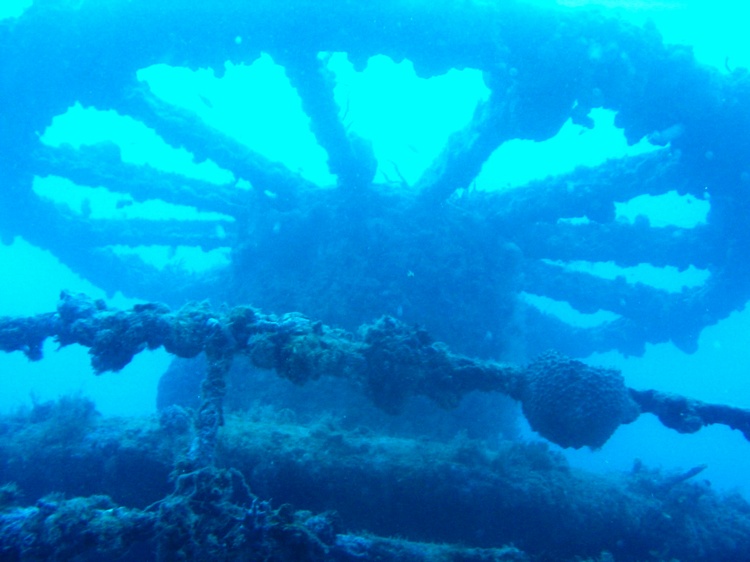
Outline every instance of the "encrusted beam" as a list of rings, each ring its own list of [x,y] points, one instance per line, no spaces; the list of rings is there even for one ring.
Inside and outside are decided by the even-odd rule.
[[[0,351],[22,351],[31,359],[40,359],[43,340],[53,336],[62,345],[77,343],[88,347],[96,373],[123,368],[140,351],[162,347],[180,357],[192,357],[205,350],[210,365],[203,386],[203,400],[196,425],[195,462],[200,466],[211,465],[218,427],[222,424],[222,401],[227,371],[234,353],[245,353],[257,367],[275,370],[281,376],[299,384],[323,376],[347,377],[359,383],[377,406],[397,414],[408,396],[424,395],[443,407],[454,407],[465,394],[474,390],[501,392],[521,402],[531,427],[547,438],[565,447],[601,447],[619,426],[634,421],[641,411],[618,371],[592,367],[549,351],[526,368],[494,362],[476,360],[452,353],[444,344],[432,341],[423,329],[408,327],[388,316],[361,328],[354,334],[328,327],[298,314],[265,315],[247,306],[216,312],[205,305],[190,304],[174,314],[161,304],[138,304],[129,312],[109,310],[103,301],[92,301],[84,296],[63,293],[57,312],[26,318],[0,320]],[[750,411],[726,406],[705,406],[692,400],[687,403],[692,423],[685,425],[667,425],[679,431],[695,431],[704,425],[722,423],[741,430],[750,441]],[[680,407],[671,396],[663,399],[656,394],[643,404],[644,411],[656,411],[667,400],[672,410]]]
[[[315,184],[288,169],[281,163],[272,161],[228,135],[212,127],[197,115],[187,110],[168,104],[153,94],[146,85],[141,84],[133,87],[128,96],[116,105],[116,109],[137,119],[156,131],[163,139],[173,146],[182,147],[193,153],[198,161],[211,160],[224,169],[232,171],[237,179],[244,179],[250,182],[254,188],[260,191],[268,190],[283,199],[292,197],[298,190],[316,188]]]
[[[139,202],[157,199],[173,204],[195,208],[203,212],[213,212],[236,216],[246,204],[247,192],[232,185],[220,185],[156,169],[150,166],[126,163],[121,160],[119,147],[112,143],[100,143],[92,146],[81,146],[75,149],[68,145],[53,148],[46,146],[37,150],[34,171],[40,177],[51,175],[64,177],[82,186],[103,187]]]

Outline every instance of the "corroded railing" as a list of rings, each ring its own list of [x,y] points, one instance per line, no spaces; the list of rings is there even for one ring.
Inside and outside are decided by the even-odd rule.
[[[750,410],[710,404],[660,392],[628,390],[619,371],[592,367],[549,351],[525,368],[513,365],[473,359],[451,352],[444,344],[433,341],[424,329],[408,326],[388,316],[353,333],[330,327],[299,314],[265,315],[248,306],[213,312],[206,304],[190,304],[173,313],[163,304],[140,304],[128,312],[108,309],[103,301],[94,301],[82,295],[62,294],[57,312],[16,319],[0,319],[0,351],[22,351],[31,359],[40,359],[43,342],[53,336],[62,346],[75,343],[88,347],[96,373],[123,368],[138,352],[161,347],[177,357],[194,357],[204,351],[208,360],[196,425],[198,437],[193,450],[198,467],[212,464],[218,428],[223,422],[222,400],[226,391],[226,376],[235,354],[246,354],[256,367],[275,370],[278,375],[299,384],[325,376],[342,377],[355,381],[378,407],[397,414],[408,397],[423,395],[445,408],[455,407],[465,394],[473,391],[500,392],[520,401],[532,428],[548,439],[564,447],[601,447],[621,424],[631,423],[643,412],[655,413],[664,425],[681,432],[694,432],[708,424],[723,424],[741,431],[750,441]]]

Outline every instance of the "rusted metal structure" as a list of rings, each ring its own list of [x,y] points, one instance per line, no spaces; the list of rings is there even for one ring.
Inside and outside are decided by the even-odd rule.
[[[688,48],[664,45],[656,29],[640,28],[593,11],[536,8],[522,3],[451,1],[427,8],[420,2],[226,2],[217,7],[139,0],[101,3],[39,1],[21,17],[0,26],[0,96],[3,106],[0,154],[3,185],[0,231],[6,241],[17,235],[53,253],[76,272],[109,291],[178,305],[192,297],[256,304],[270,311],[300,310],[327,323],[352,328],[404,303],[404,320],[420,323],[460,352],[503,358],[507,342],[519,339],[530,354],[552,347],[575,357],[606,348],[639,355],[646,343],[671,341],[687,352],[694,350],[700,330],[743,306],[750,294],[746,270],[750,245],[744,224],[750,168],[747,164],[750,80],[744,68],[729,74],[698,65]],[[332,76],[321,53],[344,52],[358,69],[374,54],[412,61],[419,77],[434,77],[454,68],[480,68],[492,95],[478,105],[467,127],[455,133],[412,190],[372,183],[376,164],[368,143],[347,131],[334,98]],[[292,170],[259,155],[188,112],[162,101],[137,80],[136,71],[158,63],[221,71],[225,62],[250,63],[264,51],[284,68],[336,179],[334,189],[314,185]],[[544,140],[553,137],[568,119],[585,124],[590,108],[613,109],[630,143],[647,136],[669,144],[662,150],[530,184],[516,190],[454,195],[469,186],[493,151],[509,139]],[[122,162],[117,152],[105,147],[53,148],[39,143],[38,134],[74,103],[117,112],[144,122],[172,146],[187,148],[198,161],[209,159],[253,186],[249,191],[232,184],[217,185]],[[97,221],[62,209],[33,192],[34,176],[61,175],[81,185],[103,186],[139,201],[155,198],[229,216],[231,221]],[[646,222],[625,223],[615,220],[615,204],[643,194],[657,195],[672,191],[702,199],[710,192],[708,221],[694,228],[652,227]],[[710,273],[704,285],[673,294],[640,284],[611,281],[564,267],[572,260],[702,268]],[[148,244],[231,248],[231,266],[206,276],[159,271],[135,258],[119,258],[110,247]],[[580,311],[611,310],[618,318],[593,328],[577,328],[518,303],[521,291],[566,301]],[[418,278],[404,275],[417,261],[422,269]],[[285,226],[280,236],[272,227],[281,220]]]
[[[41,406],[3,426],[3,478],[21,480],[40,496],[61,485],[57,474],[84,482],[71,493],[90,498],[45,498],[32,507],[13,505],[14,488],[2,486],[2,555],[33,559],[111,552],[169,560],[183,558],[300,560],[409,559],[523,560],[600,559],[744,560],[750,543],[746,501],[721,496],[693,480],[705,465],[666,477],[637,463],[629,476],[582,477],[542,446],[506,443],[495,452],[478,443],[411,442],[384,446],[378,434],[252,420],[231,414],[223,432],[226,379],[234,355],[298,383],[327,374],[351,381],[377,405],[394,413],[407,396],[421,395],[449,408],[472,390],[504,392],[520,402],[534,429],[563,446],[601,446],[616,427],[650,411],[668,427],[687,433],[718,422],[749,435],[748,411],[655,392],[628,389],[619,374],[550,353],[523,367],[518,365],[548,347],[573,357],[610,349],[640,355],[646,344],[670,341],[687,353],[695,350],[701,330],[744,306],[750,297],[750,239],[745,224],[750,191],[750,76],[746,70],[722,71],[699,65],[688,48],[665,45],[655,28],[636,26],[594,10],[544,8],[513,1],[273,0],[188,3],[181,0],[39,0],[18,19],[0,22],[0,233],[5,244],[20,235],[103,289],[148,301],[127,312],[65,292],[56,312],[2,321],[2,348],[39,359],[45,338],[88,346],[97,372],[120,369],[142,350],[161,346],[180,358],[207,354],[200,408],[165,407],[156,420],[128,420],[138,431],[93,419],[93,405],[71,399]],[[454,133],[414,186],[377,183],[377,161],[369,142],[348,129],[335,96],[329,53],[342,53],[360,71],[375,54],[411,62],[420,78],[436,77],[452,69],[480,69],[491,95],[477,104],[467,125]],[[336,184],[317,185],[150,91],[137,72],[158,63],[221,74],[226,62],[249,65],[264,52],[285,69]],[[661,149],[507,190],[476,192],[470,186],[494,151],[512,139],[549,140],[569,121],[590,127],[594,108],[611,110],[630,144],[647,137]],[[227,171],[233,180],[217,184],[126,162],[112,145],[50,147],[39,140],[43,130],[75,103],[132,117],[167,142]],[[223,215],[222,221],[98,219],[57,205],[34,190],[35,179],[58,175],[82,186],[102,186],[137,203],[154,199]],[[711,204],[705,223],[689,228],[618,221],[615,206],[641,195],[674,193]],[[579,261],[705,270],[705,283],[676,292],[577,271],[569,264]],[[206,273],[157,268],[113,248],[155,245],[229,250],[229,265]],[[524,292],[567,302],[580,312],[611,311],[616,319],[590,328],[575,327],[523,303]],[[315,510],[340,509],[353,527],[425,541],[466,544],[455,548],[348,534],[331,515],[277,508],[249,493],[244,477],[256,491]],[[397,309],[403,317],[366,324]],[[165,476],[171,468],[176,488],[169,496]],[[187,303],[210,298],[216,305]]]

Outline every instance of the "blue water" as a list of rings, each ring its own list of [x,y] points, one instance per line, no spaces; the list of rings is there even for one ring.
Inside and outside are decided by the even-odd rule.
[[[326,63],[335,79],[334,94],[346,129],[370,141],[378,164],[373,183],[410,190],[441,150],[450,134],[468,124],[476,105],[490,95],[480,70],[457,68],[430,78],[421,78],[409,60],[396,61],[383,55],[374,56],[360,70],[342,53],[334,53]],[[186,110],[260,154],[320,186],[332,186],[336,180],[326,164],[326,154],[310,130],[310,121],[282,66],[265,53],[244,66],[227,62],[220,72],[163,64],[141,68],[137,78],[167,103]],[[580,358],[588,363],[619,368],[630,388],[664,390],[705,401],[750,409],[750,309],[745,307],[701,331],[696,352],[687,354],[671,343],[647,344],[643,356],[627,356],[614,350]],[[143,352],[121,372],[93,376],[85,349],[75,346],[59,349],[48,340],[43,361],[31,363],[19,353],[0,354],[0,414],[12,412],[24,405],[78,392],[91,398],[104,416],[134,416],[155,413],[158,380],[172,359],[162,350]],[[573,465],[601,472],[628,470],[636,457],[649,466],[677,470],[707,464],[701,476],[719,490],[737,490],[750,498],[750,445],[739,432],[715,425],[686,436],[669,430],[648,414],[619,429],[601,450],[562,451]],[[480,192],[521,189],[530,182],[573,171],[578,166],[598,166],[610,159],[649,153],[661,149],[644,139],[629,146],[612,110],[594,108],[589,115],[595,126],[587,129],[568,120],[555,136],[542,142],[514,139],[503,143],[487,160],[470,188]],[[698,61],[722,72],[750,66],[750,44],[746,39],[747,14],[739,13],[736,2],[634,2],[560,0],[558,4],[577,10],[591,3],[633,22],[653,21],[667,42],[691,45]],[[123,161],[220,185],[240,179],[210,161],[196,162],[189,150],[174,148],[145,125],[128,116],[86,107],[72,99],[37,134],[42,145],[83,147],[106,141],[118,145]],[[32,245],[20,235],[0,247],[0,316],[26,316],[55,310],[60,290],[80,291],[125,309],[143,299],[105,290],[81,276],[45,248]],[[34,177],[32,192],[70,212],[96,220],[202,220],[230,224],[230,218],[218,213],[153,200],[140,202],[102,186],[80,186],[64,177]],[[617,205],[617,220],[630,224],[647,217],[653,227],[676,226],[688,229],[707,222],[711,197],[679,196],[673,190],[663,197],[637,197]],[[693,267],[682,271],[643,264],[625,269],[611,263],[579,261],[561,264],[611,281],[619,277],[673,292],[705,283],[707,272]],[[119,256],[135,255],[158,268],[179,267],[198,274],[231,264],[231,248],[168,247],[156,245],[114,247]],[[583,312],[542,295],[524,294],[518,298],[573,325],[594,326],[611,319],[609,311]],[[27,3],[5,0],[0,7],[0,17],[19,17]],[[522,439],[542,439],[525,427]],[[404,311],[393,308],[381,312],[396,315]],[[239,180],[237,189],[250,189]]]

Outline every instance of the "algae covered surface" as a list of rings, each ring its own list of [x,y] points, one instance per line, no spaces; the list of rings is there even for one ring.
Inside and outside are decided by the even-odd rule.
[[[0,12],[0,552],[0,560],[517,561],[737,561],[750,559],[749,455],[750,401],[746,381],[750,253],[746,216],[750,208],[750,76],[741,14],[719,6],[674,3],[453,0],[340,1],[34,0]],[[743,44],[730,51],[730,36],[740,30]]]

